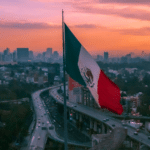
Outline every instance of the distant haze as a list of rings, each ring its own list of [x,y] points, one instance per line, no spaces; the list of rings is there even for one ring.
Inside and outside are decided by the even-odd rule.
[[[146,54],[150,53],[150,4],[149,0],[79,0],[74,1],[64,0],[6,0],[0,2],[0,47],[0,53],[9,46],[10,51],[14,51],[18,47],[27,47],[35,52],[42,52],[47,50],[45,48],[52,47],[54,51],[57,50],[62,55],[62,31],[61,26],[62,18],[62,7],[64,10],[64,15],[65,21],[68,26],[72,31],[81,43],[87,50],[91,54],[98,54],[103,55],[104,51],[108,51],[110,56],[121,56],[133,52],[139,56],[143,50]]]

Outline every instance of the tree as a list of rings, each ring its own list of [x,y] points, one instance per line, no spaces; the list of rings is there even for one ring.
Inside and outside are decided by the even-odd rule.
[[[13,70],[12,69],[10,76],[13,77],[15,76],[13,75],[15,75]]]

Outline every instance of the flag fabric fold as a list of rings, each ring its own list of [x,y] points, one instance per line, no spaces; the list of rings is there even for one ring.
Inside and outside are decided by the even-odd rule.
[[[65,49],[66,66],[66,70],[72,79],[76,81],[80,84],[88,88],[90,91],[93,97],[97,103],[101,108],[105,108],[113,112],[118,114],[122,114],[123,110],[122,106],[120,103],[121,94],[120,96],[120,90],[117,85],[110,80],[104,73],[92,57],[80,43],[67,26],[65,23]]]

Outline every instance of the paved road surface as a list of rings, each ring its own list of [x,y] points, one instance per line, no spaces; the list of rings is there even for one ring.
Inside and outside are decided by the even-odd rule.
[[[122,127],[121,121],[118,120],[113,118],[114,117],[111,117],[102,112],[101,113],[97,110],[86,106],[73,103],[69,102],[67,102],[67,107],[69,107],[75,110],[76,111],[89,116],[90,117],[100,121],[104,123],[112,128],[115,128],[111,126],[113,125],[111,124],[115,124],[115,127]],[[147,146],[150,147],[150,140],[147,135],[143,133],[139,133],[138,135],[134,135],[134,133],[136,130],[131,127],[127,126],[128,132],[127,130],[127,135],[131,138],[142,143]],[[53,96],[59,103],[63,104],[63,97],[60,95],[59,95],[57,91],[60,88],[56,88],[52,90],[51,91],[51,95],[53,95]],[[108,118],[109,118],[109,121],[105,122],[102,120],[107,118]]]

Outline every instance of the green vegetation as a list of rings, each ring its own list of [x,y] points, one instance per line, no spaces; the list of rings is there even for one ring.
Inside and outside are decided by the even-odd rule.
[[[102,70],[104,70],[106,75],[117,84],[121,91],[126,91],[126,94],[122,94],[121,96],[133,95],[139,93],[137,92],[141,92],[144,93],[140,96],[140,100],[141,104],[137,109],[137,112],[140,112],[141,115],[146,116],[150,116],[150,112],[149,108],[150,104],[150,75],[145,71],[150,71],[150,62],[144,61],[136,63],[129,63],[131,64],[125,63],[120,64],[118,63],[113,63],[115,64],[109,63],[110,64],[106,63],[98,62],[98,63]],[[122,70],[122,74],[120,74],[117,76],[116,76],[113,74],[108,72],[108,68],[110,69],[117,70],[117,72],[120,68]],[[124,69],[126,68],[136,68],[139,70],[133,72],[135,73],[129,74],[129,72]],[[139,81],[138,77],[140,76],[139,71],[142,71],[140,70],[145,70],[141,73],[144,77],[143,80]],[[125,102],[122,98],[121,103],[124,104],[125,104]]]
[[[99,66],[100,66],[102,70],[104,70],[108,67],[115,70],[118,70],[122,68],[136,68],[140,70],[150,71],[150,62],[146,61],[143,60],[142,62],[138,62],[137,64],[137,62],[133,63],[106,63],[100,62],[102,61],[97,62]]]
[[[30,123],[32,120],[32,111],[31,111],[29,103],[25,102],[24,103],[19,105],[13,104],[14,105],[7,104],[3,104],[3,109],[0,108],[0,117],[2,122],[6,124],[4,126],[0,128],[0,149],[3,150],[11,149],[13,146],[13,144],[15,141],[22,142],[23,138],[28,134],[28,127]]]
[[[12,80],[9,85],[0,85],[0,100],[13,100],[20,99],[26,97],[30,98],[31,93],[41,88],[43,88],[38,86],[39,85],[32,84],[22,83],[16,80]]]

